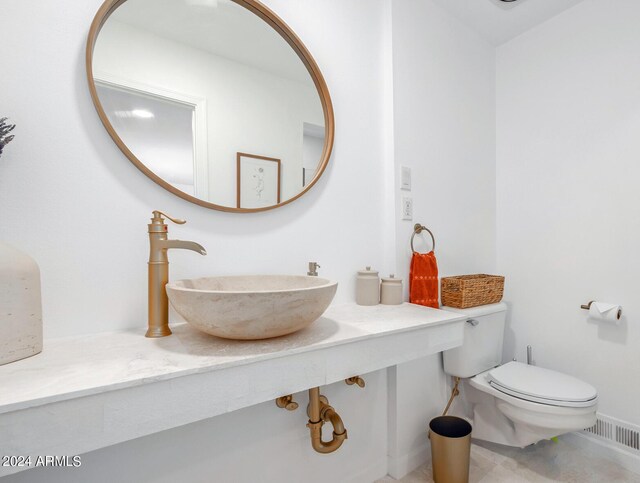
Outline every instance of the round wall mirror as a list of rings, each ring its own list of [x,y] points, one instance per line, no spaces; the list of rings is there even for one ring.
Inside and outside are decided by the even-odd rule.
[[[333,109],[326,84],[317,65],[303,43],[283,21],[257,0],[107,0],[98,11],[91,28],[87,46],[87,72],[91,94],[98,113],[109,134],[128,158],[151,179],[178,196],[203,206],[224,211],[249,212],[268,210],[291,202],[306,192],[317,182],[327,165],[332,150],[334,131]]]

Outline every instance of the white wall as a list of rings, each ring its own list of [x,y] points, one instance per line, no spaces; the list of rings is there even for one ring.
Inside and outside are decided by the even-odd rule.
[[[177,250],[170,253],[172,278],[245,273],[306,273],[308,260],[318,260],[322,266],[320,274],[340,282],[336,302],[353,300],[355,271],[368,264],[381,265],[383,258],[379,215],[383,201],[370,193],[382,190],[382,102],[380,94],[382,71],[380,25],[382,21],[381,1],[313,1],[302,4],[285,0],[267,2],[293,27],[315,57],[327,81],[336,111],[337,127],[334,153],[325,175],[309,193],[291,205],[264,213],[239,215],[208,210],[182,200],[156,185],[134,167],[113,143],[97,117],[85,83],[84,48],[89,25],[101,1],[80,2],[66,13],[44,2],[36,11],[17,0],[4,2],[0,28],[15,46],[3,59],[3,87],[0,94],[3,114],[17,124],[16,138],[3,155],[0,176],[0,238],[29,252],[40,264],[42,270],[45,335],[49,337],[146,326],[146,263],[148,256],[147,224],[153,208],[187,219],[188,225],[169,227],[172,237],[198,241],[208,249],[208,257]]]
[[[441,415],[449,396],[448,379],[442,368],[442,358],[440,354],[436,354],[389,368],[387,375],[389,416],[388,425],[388,473],[398,480],[431,459],[430,446],[428,436],[428,424],[431,419]]]
[[[393,150],[395,162],[391,168],[392,196],[388,203],[393,207],[396,273],[403,278],[407,292],[411,251],[409,245],[414,223],[418,222],[430,228],[436,237],[436,254],[441,275],[485,272],[492,273],[495,266],[495,49],[467,27],[452,17],[431,0],[404,0],[392,3],[392,41],[393,75],[392,83],[393,99],[393,138],[387,148]],[[389,471],[392,476],[400,477],[430,458],[427,431],[428,421],[441,413],[447,400],[445,375],[442,370],[441,356],[437,355],[389,369],[389,404],[397,416],[389,425]],[[412,192],[399,190],[399,173],[401,165],[412,168]],[[413,221],[402,221],[400,213],[401,196],[413,197]],[[423,251],[432,247],[416,240],[416,248]]]
[[[640,183],[640,64],[637,57],[640,50],[640,3],[635,0],[616,0],[615,7],[608,0],[587,0],[497,49],[498,268],[507,278],[505,299],[510,302],[511,312],[504,357],[510,360],[515,353],[523,361],[526,345],[532,345],[535,364],[572,374],[592,383],[599,391],[601,412],[639,425],[640,419],[638,372],[640,365],[640,280],[637,275],[640,271],[640,205],[637,194]],[[620,326],[589,322],[579,306],[593,299],[623,304],[626,314]]]
[[[44,320],[46,337],[146,327],[148,237],[146,224],[154,208],[188,219],[188,225],[170,227],[172,237],[201,242],[210,252],[205,259],[191,252],[171,252],[171,278],[248,273],[305,273],[310,259],[321,262],[320,274],[340,282],[336,302],[353,300],[355,270],[370,264],[389,270],[392,257],[384,253],[380,215],[384,210],[384,155],[383,77],[385,70],[381,32],[385,14],[382,0],[310,0],[303,2],[272,0],[266,2],[298,33],[314,56],[327,80],[336,112],[336,139],[333,157],[322,179],[301,200],[274,211],[245,215],[231,214],[205,209],[175,197],[141,174],[116,147],[100,123],[85,84],[84,47],[89,25],[102,0],[76,1],[71,9],[39,1],[37,9],[19,0],[3,1],[0,29],[14,47],[2,55],[1,113],[17,124],[15,139],[0,161],[0,239],[25,249],[39,262],[42,271]],[[311,452],[304,414],[305,395],[298,396],[302,409],[291,414],[268,403],[202,423],[100,451],[87,456],[83,481],[96,481],[113,471],[128,471],[138,480],[182,475],[181,481],[208,481],[221,475],[218,481],[299,480],[308,475],[311,481],[372,481],[386,472],[386,370],[368,376],[365,391],[339,384],[322,390],[344,418],[350,436],[343,450],[329,457]],[[29,481],[32,474],[17,475]]]
[[[206,100],[207,113],[209,184],[209,201],[224,206],[236,207],[236,152],[242,152],[281,159],[281,200],[286,200],[298,194],[302,188],[303,122],[324,126],[323,112],[319,96],[310,76],[307,83],[276,76],[268,72],[215,55],[147,32],[111,18],[104,26],[97,40],[94,55],[94,73],[103,74]],[[320,157],[314,161],[317,166]]]
[[[495,265],[495,49],[485,40],[455,19],[430,0],[406,0],[393,3],[393,54],[395,166],[398,180],[401,165],[412,168],[412,192],[400,191],[397,182],[395,187],[397,263],[399,274],[407,281],[411,252],[409,243],[414,224],[419,222],[432,230],[436,239],[436,254],[441,275],[494,272]],[[413,221],[400,221],[401,196],[413,197]],[[431,242],[420,244],[416,239],[416,250],[425,251],[431,249]],[[427,233],[420,238],[430,240]]]
[[[340,283],[336,302],[353,300],[355,270],[368,265],[406,277],[411,222],[399,222],[399,197],[394,177],[400,164],[413,167],[415,219],[435,230],[442,274],[494,270],[494,193],[493,50],[428,0],[351,0],[310,0],[303,2],[272,0],[265,2],[290,24],[314,55],[328,83],[336,112],[336,141],[330,166],[318,184],[304,198],[275,211],[245,216],[207,210],[173,196],[142,175],[113,144],[97,117],[87,90],[84,69],[84,40],[100,0],[85,1],[64,10],[44,2],[35,9],[18,0],[4,1],[0,29],[16,48],[3,54],[3,88],[0,94],[3,113],[18,125],[15,138],[0,162],[0,237],[34,255],[42,270],[46,337],[146,326],[146,261],[148,254],[146,227],[151,210],[160,209],[189,220],[189,225],[170,228],[172,236],[198,241],[208,249],[209,257],[178,251],[171,253],[171,278],[244,273],[304,273],[309,259],[322,263],[321,274]],[[286,469],[297,482],[307,467],[313,480],[370,481],[384,473],[387,438],[387,396],[406,413],[391,429],[393,447],[388,450],[394,464],[407,466],[427,458],[424,439],[427,420],[442,408],[444,396],[439,357],[398,367],[392,375],[393,393],[387,393],[385,370],[368,376],[364,392],[338,384],[323,390],[344,417],[351,436],[341,452],[326,458],[309,452],[302,413],[278,412],[270,403],[87,455],[87,478],[114,466],[133,471],[153,468],[156,449],[162,456],[162,474],[175,472],[198,481],[198,469],[228,478],[238,474],[252,482],[263,476],[267,458],[279,477]],[[264,462],[253,467],[238,466],[247,460]]]

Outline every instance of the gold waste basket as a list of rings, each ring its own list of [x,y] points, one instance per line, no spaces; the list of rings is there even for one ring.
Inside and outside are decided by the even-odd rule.
[[[452,416],[440,416],[431,420],[429,426],[429,435],[431,446],[433,477],[435,483],[468,483],[469,477],[470,450],[472,426],[464,419]]]

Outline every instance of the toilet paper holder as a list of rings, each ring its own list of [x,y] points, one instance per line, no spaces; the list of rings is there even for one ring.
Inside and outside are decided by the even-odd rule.
[[[588,310],[590,310],[592,303],[596,302],[592,300],[593,301],[590,301],[586,304],[580,305],[581,309]],[[620,307],[617,312],[617,318],[618,320],[621,318],[622,314],[622,310]]]
[[[591,306],[594,301],[590,301],[586,304],[581,305],[581,309],[588,310],[590,310]]]

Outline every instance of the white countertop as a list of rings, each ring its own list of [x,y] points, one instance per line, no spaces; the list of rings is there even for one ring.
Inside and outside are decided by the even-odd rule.
[[[37,455],[76,455],[277,399],[281,396],[340,382],[349,377],[366,374],[461,346],[464,332],[465,315],[409,304],[366,307],[348,304],[332,307],[307,329],[284,337],[260,341],[232,341],[213,337],[183,324],[173,325],[173,336],[157,339],[146,339],[144,322],[139,329],[49,340],[45,340],[43,354],[0,367],[0,455]],[[0,467],[0,476],[27,469],[23,467]]]
[[[173,336],[157,339],[144,338],[144,327],[134,330],[46,340],[43,352],[33,357],[0,367],[0,414],[62,401],[175,378],[270,360],[370,339],[449,323],[462,320],[463,315],[406,303],[398,306],[381,305],[366,307],[349,304],[331,307],[320,319],[304,330],[284,337],[259,341],[236,341],[220,339],[198,331],[185,324],[173,325]]]

